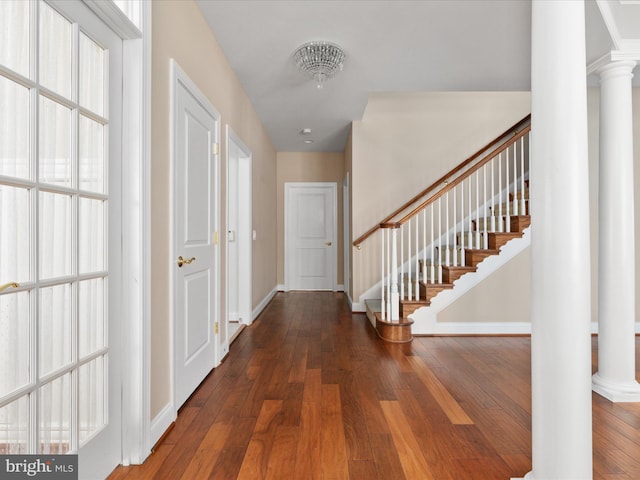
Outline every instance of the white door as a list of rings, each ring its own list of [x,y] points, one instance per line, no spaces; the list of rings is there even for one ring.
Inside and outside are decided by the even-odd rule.
[[[174,381],[175,409],[179,408],[216,365],[216,329],[218,306],[217,292],[218,283],[217,210],[217,149],[219,126],[219,116],[196,87],[173,61],[173,172],[174,178],[173,203],[174,255],[172,259],[174,298],[173,320],[174,324]]]
[[[290,290],[335,290],[336,252],[336,221],[337,183],[285,183],[285,289]]]
[[[45,454],[79,453],[79,477],[85,479],[103,479],[121,460],[120,300],[121,272],[121,129],[122,41],[79,1],[34,2],[1,0],[0,5],[0,284],[15,282],[20,286],[7,289],[0,296],[0,454]]]

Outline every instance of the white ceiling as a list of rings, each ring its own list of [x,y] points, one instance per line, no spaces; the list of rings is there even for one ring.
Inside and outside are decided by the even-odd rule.
[[[201,10],[255,108],[278,151],[343,151],[351,121],[361,119],[369,94],[383,92],[457,91],[525,91],[530,89],[530,44],[531,2],[523,0],[379,0],[328,1],[324,0],[198,0]],[[345,68],[319,90],[315,83],[297,71],[291,54],[300,45],[311,40],[325,40],[339,44],[346,52]],[[597,5],[591,0],[587,3],[587,59],[592,62],[614,47]],[[627,2],[638,3],[624,7],[640,9],[638,0],[615,0],[614,3]],[[312,128],[312,134],[304,137],[298,133],[304,128]],[[315,140],[310,146],[302,142],[306,137]],[[630,21],[623,14],[625,30]]]

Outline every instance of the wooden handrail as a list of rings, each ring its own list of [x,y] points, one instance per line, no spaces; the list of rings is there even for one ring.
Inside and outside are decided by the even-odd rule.
[[[460,176],[432,195],[406,215],[396,222],[393,222],[398,225],[403,225],[418,213],[447,192],[451,190],[456,186],[485,165],[491,160],[511,146],[532,129],[529,125],[519,132],[511,139],[493,152],[491,156],[486,157],[468,170],[465,174]]]
[[[399,214],[407,209],[416,202],[433,190],[438,187],[449,178],[461,171],[480,156],[501,140],[505,140],[504,136],[514,135],[518,133],[518,129],[530,119],[531,115],[529,114],[494,139],[446,174],[437,180],[424,190],[415,196],[376,225],[371,228],[359,237],[352,243],[354,247],[359,247],[361,243],[372,235],[380,228],[396,228],[390,225],[390,221]],[[391,222],[394,223],[402,223],[400,222]]]

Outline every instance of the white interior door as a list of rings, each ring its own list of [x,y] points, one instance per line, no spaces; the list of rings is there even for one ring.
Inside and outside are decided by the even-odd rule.
[[[285,183],[285,209],[286,213],[285,226],[285,282],[287,290],[335,290],[336,252],[336,221],[337,187],[336,183]]]
[[[122,72],[121,40],[79,1],[33,2],[4,0],[0,2],[0,284],[15,282],[18,286],[0,293],[0,454],[46,454],[79,453],[79,477],[85,479],[104,479],[121,460],[120,306],[121,302],[121,98]]]
[[[174,240],[174,256],[172,260],[174,299],[173,319],[174,323],[174,381],[175,409],[179,408],[216,364],[216,325],[218,321],[218,274],[219,268],[217,240],[217,175],[219,116],[187,76],[172,61],[173,83],[173,137],[174,213],[173,218]]]

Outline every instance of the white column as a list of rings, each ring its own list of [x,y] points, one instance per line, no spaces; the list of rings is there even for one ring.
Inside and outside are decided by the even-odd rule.
[[[524,478],[542,480],[592,479],[591,371],[589,229],[589,210],[586,87],[585,28],[584,2],[572,0],[532,1],[532,155],[530,171],[532,212],[531,266],[532,380],[532,471]]]
[[[633,152],[632,109],[632,71],[635,66],[635,61],[614,61],[601,68],[598,72],[600,76],[599,195],[599,247],[598,282],[599,300],[598,371],[593,377],[593,390],[614,402],[640,401],[640,386],[635,377],[635,266]]]

